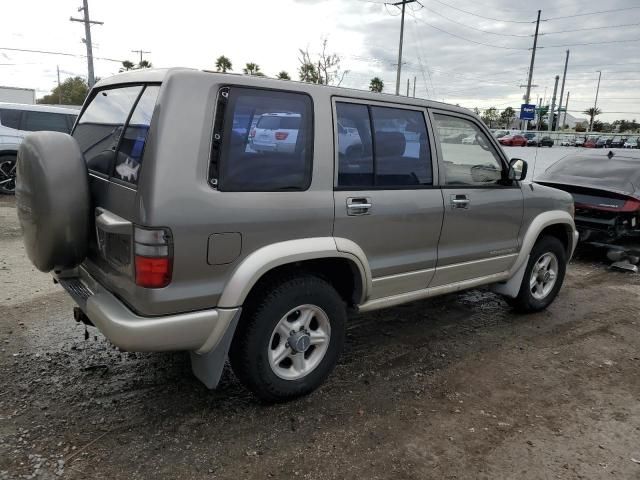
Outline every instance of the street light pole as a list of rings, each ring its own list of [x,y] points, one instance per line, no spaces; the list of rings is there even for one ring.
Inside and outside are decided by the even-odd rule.
[[[597,87],[594,104],[593,110],[590,121],[589,132],[592,132],[593,125],[596,111],[597,107],[597,103],[598,97],[601,78],[601,71],[598,71],[599,75],[598,80]]]
[[[564,95],[564,91],[567,71],[568,64],[569,58],[570,50],[566,50],[566,56],[563,76],[560,94],[558,116],[558,120],[560,115],[560,110],[562,107]],[[558,128],[558,124],[556,124],[556,131]]]
[[[555,75],[555,82],[553,95],[552,100],[551,107],[549,111],[548,130],[549,132],[553,131],[553,124],[554,114],[556,102],[556,97],[559,79],[559,75]]]

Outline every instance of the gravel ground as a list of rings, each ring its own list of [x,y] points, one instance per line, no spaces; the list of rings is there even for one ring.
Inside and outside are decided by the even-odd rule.
[[[0,479],[176,478],[439,479],[559,479],[640,478],[640,275],[611,272],[595,253],[583,252],[571,263],[562,293],[547,312],[526,316],[514,315],[500,298],[484,290],[474,290],[359,316],[350,321],[347,349],[334,374],[318,392],[289,404],[264,407],[242,388],[228,368],[217,391],[208,391],[192,377],[187,354],[136,354],[117,351],[96,331],[74,323],[71,315],[72,301],[45,275],[33,270],[25,256],[11,198],[0,199]]]

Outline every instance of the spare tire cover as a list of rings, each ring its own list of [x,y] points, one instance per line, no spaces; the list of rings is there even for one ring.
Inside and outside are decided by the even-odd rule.
[[[57,132],[35,132],[26,136],[18,151],[16,190],[17,210],[27,254],[35,267],[44,272],[73,268],[83,261],[87,252],[90,217],[90,200],[87,168],[83,156],[75,139],[68,134]]]

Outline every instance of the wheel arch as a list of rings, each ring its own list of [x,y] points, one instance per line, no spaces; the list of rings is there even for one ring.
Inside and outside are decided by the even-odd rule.
[[[356,244],[348,240],[331,237],[316,237],[280,242],[263,247],[249,255],[236,267],[225,287],[218,303],[220,308],[233,308],[243,305],[249,296],[259,284],[274,276],[297,272],[315,273],[329,281],[336,289],[349,305],[357,305],[364,302],[371,288],[371,275],[366,256]]]

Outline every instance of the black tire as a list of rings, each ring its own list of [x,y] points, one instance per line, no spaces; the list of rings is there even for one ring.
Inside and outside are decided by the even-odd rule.
[[[7,155],[0,155],[0,194],[12,195],[15,194],[16,176],[16,170],[17,156],[9,154]]]
[[[334,368],[344,345],[346,321],[346,310],[345,303],[333,287],[327,281],[312,275],[307,274],[275,280],[260,286],[262,292],[248,304],[243,312],[230,349],[229,356],[232,368],[241,383],[263,401],[271,403],[290,400],[309,393],[322,384]],[[268,351],[274,330],[282,318],[290,311],[299,306],[309,304],[319,307],[325,312],[330,322],[331,332],[327,349],[319,364],[304,377],[294,380],[286,380],[276,375],[269,363]]]
[[[547,308],[555,299],[563,283],[566,271],[566,253],[563,245],[560,240],[552,236],[544,236],[538,239],[531,252],[530,256],[520,288],[517,298],[506,298],[506,301],[517,311],[521,313],[531,313],[538,312]],[[558,270],[555,284],[549,293],[542,299],[535,298],[531,290],[530,283],[532,271],[536,263],[544,254],[550,252],[556,256],[558,264]]]

